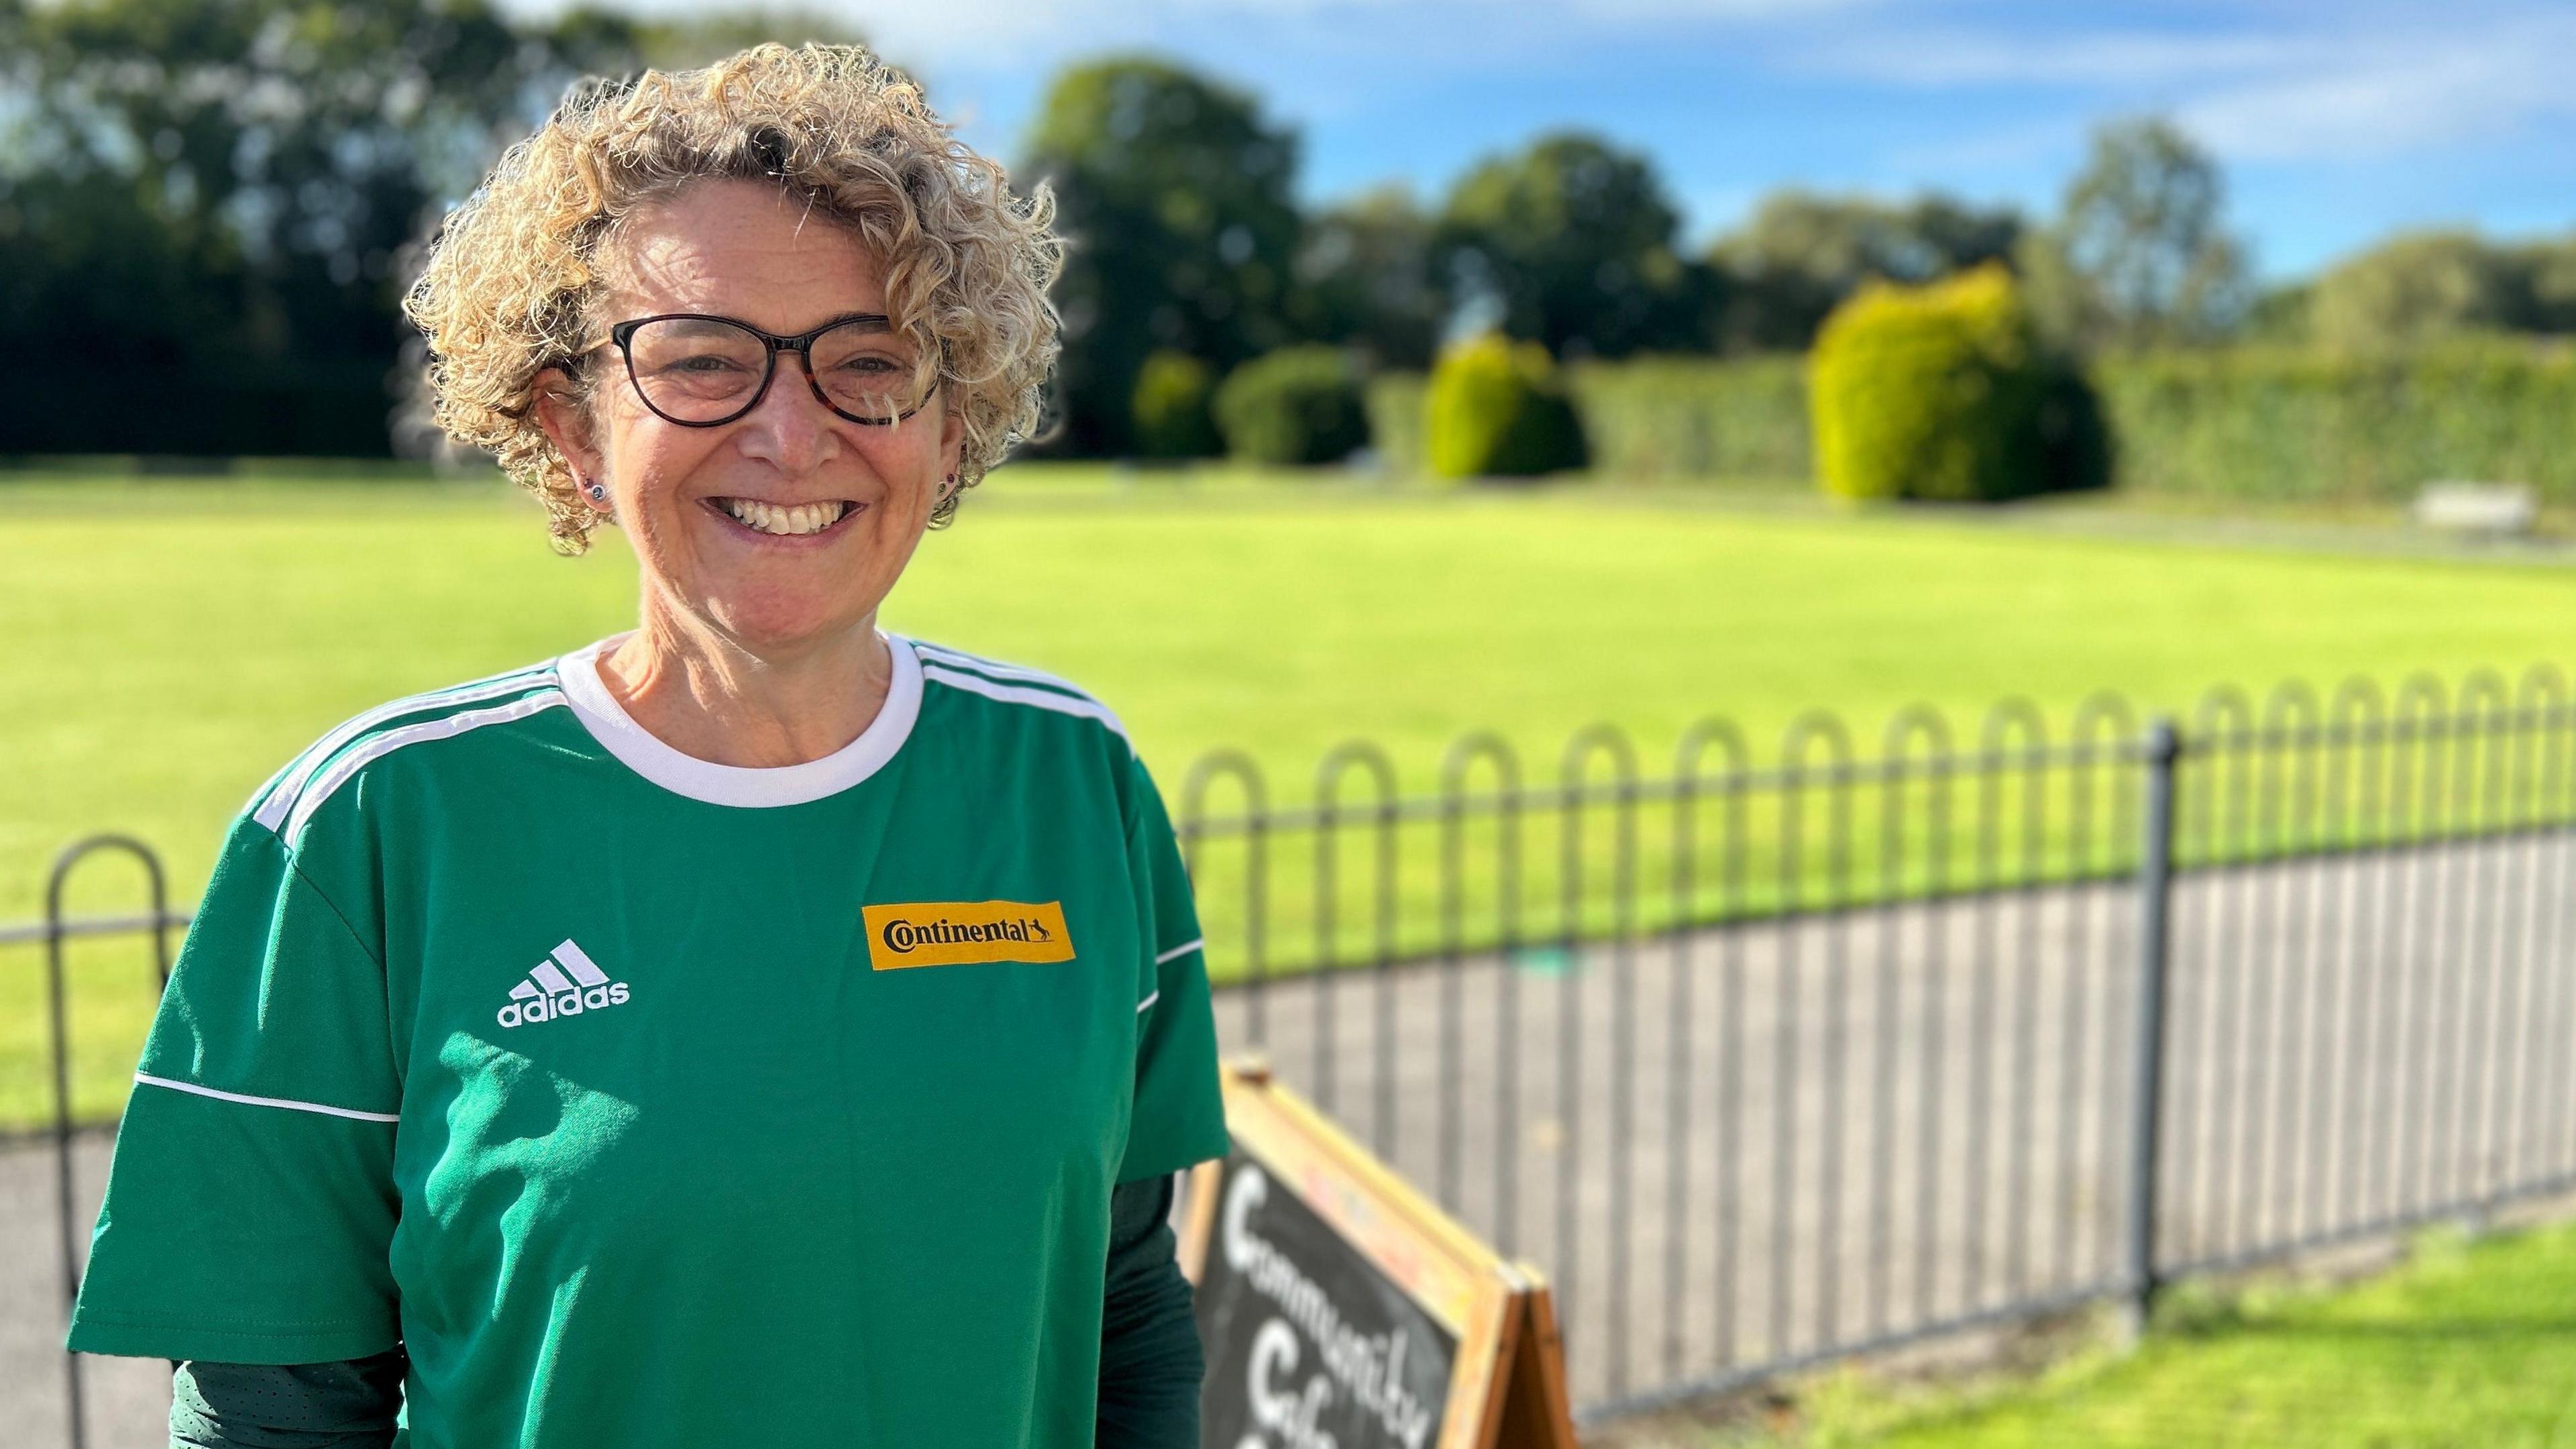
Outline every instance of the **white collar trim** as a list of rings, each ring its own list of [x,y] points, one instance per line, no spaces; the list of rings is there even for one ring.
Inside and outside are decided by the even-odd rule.
[[[885,765],[908,739],[918,716],[923,687],[920,661],[908,639],[882,633],[893,664],[888,693],[874,720],[851,743],[823,758],[783,767],[737,767],[706,761],[677,750],[638,725],[605,686],[598,669],[598,656],[629,636],[619,634],[562,657],[556,664],[562,688],[576,718],[605,749],[642,777],[674,793],[711,804],[755,808],[788,806],[819,800],[861,783]]]

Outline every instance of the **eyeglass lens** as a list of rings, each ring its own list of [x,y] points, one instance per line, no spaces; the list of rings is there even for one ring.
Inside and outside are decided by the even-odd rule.
[[[673,421],[704,424],[728,421],[744,412],[757,400],[769,365],[769,350],[761,338],[744,327],[718,319],[665,317],[636,327],[627,346],[632,377],[647,404]],[[816,388],[833,409],[858,421],[890,422],[916,409],[925,394],[908,348],[879,324],[854,322],[824,331],[813,339],[807,362]]]

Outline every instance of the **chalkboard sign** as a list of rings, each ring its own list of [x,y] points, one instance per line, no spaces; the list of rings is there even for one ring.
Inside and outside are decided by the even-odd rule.
[[[1225,1086],[1232,1154],[1193,1175],[1182,1258],[1196,1285],[1197,1316],[1208,1366],[1202,1405],[1202,1445],[1214,1449],[1572,1449],[1556,1328],[1545,1285],[1533,1269],[1504,1261],[1254,1064],[1229,1068]]]

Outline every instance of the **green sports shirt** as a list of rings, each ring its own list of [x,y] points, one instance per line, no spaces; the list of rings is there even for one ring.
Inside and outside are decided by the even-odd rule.
[[[335,730],[264,786],[232,829],[144,1048],[69,1338],[75,1351],[242,1363],[319,1363],[406,1348],[406,1432],[412,1449],[673,1445],[1079,1446],[1092,1442],[1111,1187],[1172,1172],[1225,1151],[1209,994],[1192,900],[1164,806],[1114,714],[1055,677],[892,637],[893,680],[877,720],[844,750],[792,768],[728,768],[680,754],[634,724],[599,680],[599,644],[542,666],[386,705]]]

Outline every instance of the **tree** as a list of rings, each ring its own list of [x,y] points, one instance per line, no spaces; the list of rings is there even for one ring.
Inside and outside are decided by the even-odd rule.
[[[2518,304],[2528,300],[2527,277],[2519,275],[2512,257],[2465,230],[2405,233],[2336,265],[2317,280],[2311,317],[2317,341],[2344,349],[2410,344],[2462,330],[2504,328],[2517,321]]]
[[[0,109],[0,343],[20,357],[63,357],[0,415],[0,451],[380,453],[386,449],[398,354],[412,336],[397,309],[406,254],[448,201],[465,194],[504,142],[533,125],[576,75],[633,71],[648,57],[710,59],[783,23],[757,19],[645,24],[601,11],[572,11],[547,24],[515,24],[480,0],[376,0],[363,6],[307,0],[0,0],[0,79],[34,104]]]
[[[2035,313],[2050,336],[2081,347],[2140,346],[2210,340],[2233,326],[2245,304],[2246,266],[2242,248],[2221,226],[2225,184],[2215,161],[2178,129],[2160,119],[2115,123],[2094,132],[2088,163],[2071,182],[2055,225],[2029,239],[2019,255]]]
[[[1699,340],[1703,277],[1675,254],[1674,243],[1679,218],[1647,160],[1588,135],[1565,133],[1542,137],[1519,154],[1486,159],[1458,182],[1442,211],[1435,238],[1435,259],[1463,321],[1495,323],[1512,336],[1538,340],[1555,354],[1618,356],[1651,347],[1688,345]]]
[[[1,186],[12,219],[3,271],[14,274],[6,326],[14,349],[77,337],[81,365],[58,375],[60,396],[18,414],[2,447],[107,447],[133,432],[134,397],[154,399],[157,450],[229,451],[243,443],[291,450],[380,451],[390,399],[383,385],[402,335],[393,303],[397,253],[416,233],[426,201],[425,170],[470,131],[478,138],[527,74],[517,36],[487,9],[408,2],[349,8],[285,3],[182,4],[174,0],[76,0],[22,10],[10,36],[25,87],[39,98]],[[88,267],[92,255],[141,289],[124,294]]]
[[[2238,337],[2250,342],[2301,345],[2313,339],[2313,317],[2316,286],[2313,279],[2279,284],[2255,290],[2244,311],[2238,327]]]
[[[1766,196],[1746,224],[1718,240],[1708,258],[1730,283],[1713,338],[1722,350],[1804,350],[1826,315],[1870,279],[1920,285],[2012,255],[2025,224],[2011,208],[1984,210],[1938,194],[1897,203],[1864,196],[1833,197],[1785,188]]]
[[[1056,293],[1068,345],[1060,371],[1068,446],[1083,452],[1125,452],[1131,444],[1131,397],[1144,360],[1159,348],[1195,355],[1220,372],[1289,338],[1284,306],[1301,222],[1292,197],[1299,148],[1293,132],[1265,122],[1252,98],[1164,62],[1122,57],[1073,68],[1056,79],[1041,108],[1024,171],[1053,184],[1061,228],[1074,244]]]
[[[1429,366],[1449,307],[1432,265],[1432,224],[1406,188],[1396,185],[1375,189],[1309,217],[1296,258],[1290,310],[1295,329],[1306,339],[1359,348],[1377,365],[1417,369]]]
[[[2534,330],[2559,334],[2576,333],[2576,233],[2560,241],[2535,245],[2530,250],[2531,261],[2532,323]]]
[[[2576,241],[2503,246],[2464,229],[2405,232],[2337,264],[2316,281],[2312,315],[2317,341],[2347,350],[2409,345],[2464,331],[2562,332],[2576,330]]]

